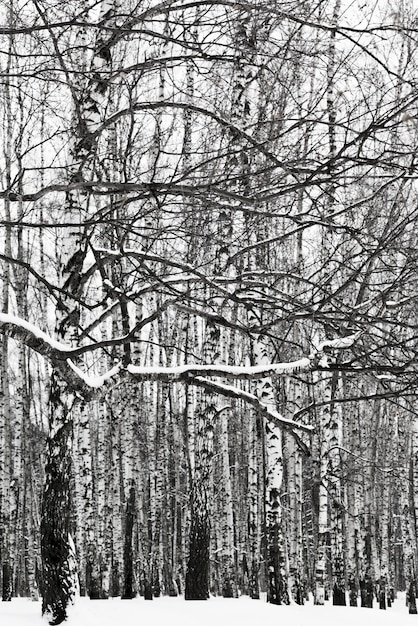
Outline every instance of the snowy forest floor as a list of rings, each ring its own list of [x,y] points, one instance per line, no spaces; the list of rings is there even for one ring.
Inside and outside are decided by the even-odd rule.
[[[301,606],[274,606],[262,600],[258,601],[243,597],[238,600],[218,598],[212,598],[206,602],[184,601],[183,597],[175,598],[167,597],[146,601],[142,598],[126,601],[118,599],[93,601],[85,598],[78,598],[75,606],[71,608],[67,626],[114,626],[119,623],[128,626],[143,624],[178,626],[251,626],[262,623],[269,624],[288,624],[294,626],[351,626],[354,619],[356,626],[401,626],[418,622],[418,615],[409,615],[405,602],[405,594],[400,593],[391,608],[385,611],[379,609],[377,603],[374,609],[346,607],[335,607],[328,603],[323,606],[314,606],[311,602]],[[9,603],[0,602],[0,625],[5,626],[42,626],[47,623],[41,616],[41,603],[22,598],[18,598]]]

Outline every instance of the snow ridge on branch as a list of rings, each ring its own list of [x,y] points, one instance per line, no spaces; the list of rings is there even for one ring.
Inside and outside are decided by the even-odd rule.
[[[259,378],[292,375],[318,368],[323,352],[332,349],[345,349],[351,347],[362,334],[362,330],[346,337],[322,342],[315,351],[308,356],[294,361],[265,364],[253,366],[239,366],[215,364],[187,364],[169,367],[157,366],[142,367],[129,364],[123,369],[135,378],[143,380],[160,380],[170,382],[187,381],[200,376],[221,377],[235,379],[255,379]],[[118,365],[114,367],[105,374],[98,376],[89,376],[73,363],[71,358],[88,351],[98,350],[102,343],[74,348],[58,341],[34,325],[21,318],[10,314],[0,313],[0,332],[6,335],[21,341],[49,360],[55,366],[57,361],[65,361],[71,371],[75,374],[89,387],[98,388],[113,377],[120,373],[122,366]],[[125,338],[121,337],[119,341],[123,342]]]
[[[191,364],[169,367],[145,367],[130,365],[126,368],[129,373],[138,378],[146,380],[160,380],[172,382],[190,379],[200,375],[219,377],[226,377],[234,379],[250,379],[263,378],[273,376],[294,375],[311,369],[312,365],[312,360],[307,357],[293,362],[288,362],[254,366],[238,366],[202,364]]]
[[[154,380],[169,382],[187,382],[228,397],[241,400],[255,407],[258,412],[266,416],[269,420],[290,430],[297,429],[307,432],[313,431],[311,427],[284,417],[264,404],[254,395],[235,386],[212,380],[214,378],[241,380],[294,375],[323,367],[324,353],[332,349],[345,349],[351,347],[362,334],[362,330],[344,338],[322,342],[314,352],[308,356],[295,361],[249,366],[235,366],[216,364],[187,364],[169,367],[143,367],[130,364],[123,366],[120,362],[103,374],[92,376],[85,372],[69,358],[83,352],[97,350],[101,343],[75,349],[54,339],[36,326],[16,316],[0,313],[0,333],[23,342],[27,346],[49,360],[52,365],[73,389],[86,397],[91,397],[92,391],[103,388],[113,379],[119,375],[128,375],[139,381]]]

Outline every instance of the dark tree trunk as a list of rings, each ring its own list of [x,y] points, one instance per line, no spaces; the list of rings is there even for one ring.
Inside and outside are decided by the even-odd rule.
[[[118,597],[120,594],[120,585],[119,566],[119,562],[112,559],[111,564],[111,574],[110,589],[110,593],[111,597]]]
[[[289,600],[287,591],[281,572],[281,558],[280,554],[281,548],[280,544],[281,534],[278,523],[270,523],[268,530],[267,563],[268,582],[267,601],[270,603],[279,605],[284,604],[289,604]]]
[[[185,600],[206,600],[209,596],[209,554],[210,528],[207,507],[207,498],[205,489],[202,484],[195,484],[193,488],[191,512],[190,542],[185,584]]]
[[[342,588],[337,584],[335,584],[333,588],[333,605],[338,606],[346,606],[345,590]]]
[[[379,608],[385,610],[386,610],[386,588],[387,586],[386,579],[382,577],[379,582],[379,591],[378,595],[379,599]]]
[[[349,594],[349,605],[352,607],[357,607],[358,590],[357,589],[356,582],[354,578],[350,578],[348,582]]]
[[[335,582],[333,588],[333,605],[338,606],[346,606],[345,584],[344,567],[343,560],[340,556],[336,556],[334,560],[334,570]]]
[[[3,563],[2,570],[2,601],[11,601],[12,597],[13,590],[12,577],[12,569],[8,561]]]
[[[89,545],[87,553],[86,580],[87,593],[91,600],[97,599],[101,599],[103,597],[100,570],[98,562],[96,550],[94,545]]]
[[[222,596],[225,598],[235,598],[234,589],[233,579],[227,576],[223,576],[222,579]]]
[[[145,579],[144,586],[144,599],[147,600],[153,600],[153,593],[152,586],[151,582],[147,579]]]
[[[299,575],[296,580],[296,582],[294,592],[294,599],[297,605],[303,605],[304,603],[304,597],[305,595],[304,590],[304,586],[300,579]]]
[[[412,579],[409,585],[408,590],[407,599],[408,597],[408,604],[409,614],[417,614],[416,593],[417,588],[415,579]]]
[[[124,551],[123,555],[124,563],[124,577],[122,599],[130,599],[135,598],[133,566],[133,554],[132,550],[134,521],[135,517],[135,490],[133,485],[130,488],[126,506],[126,517],[124,539]]]
[[[268,499],[265,500],[266,507],[265,518],[266,551],[267,581],[267,602],[278,605],[284,604],[288,605],[290,602],[286,581],[283,575],[285,568],[285,559],[280,516],[279,512],[280,508],[278,488],[274,487],[269,490]]]
[[[250,570],[249,575],[249,594],[252,599],[260,599],[259,582],[259,564],[257,559],[253,559]]]
[[[66,619],[68,606],[74,594],[74,574],[71,570],[71,549],[69,541],[70,509],[70,479],[71,463],[72,425],[70,414],[72,407],[68,403],[65,385],[56,376],[52,376],[49,415],[49,433],[45,474],[45,482],[42,503],[41,526],[42,588],[42,613],[48,615],[50,625],[60,624]]]
[[[274,558],[272,555],[269,560],[268,569],[268,585],[267,598],[269,603],[275,604],[279,605],[282,604],[281,597],[281,585],[280,576],[278,568],[274,563]]]
[[[161,587],[159,575],[159,572],[156,566],[155,562],[153,563],[152,578],[152,584],[153,596],[157,598],[161,596]]]
[[[361,606],[367,608],[373,608],[373,582],[368,574],[365,578],[360,581],[361,597]]]

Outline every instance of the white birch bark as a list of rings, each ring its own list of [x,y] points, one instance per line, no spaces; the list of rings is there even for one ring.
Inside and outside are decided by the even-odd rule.
[[[261,511],[259,505],[259,467],[257,451],[258,447],[257,419],[261,419],[253,412],[251,412],[248,420],[246,420],[247,427],[248,449],[248,492],[247,496],[248,518],[249,570],[249,596],[254,599],[259,599],[260,595],[259,581],[260,565],[260,523]]]
[[[13,590],[13,568],[11,548],[15,543],[10,513],[13,507],[12,481],[11,470],[11,435],[10,428],[12,414],[11,410],[9,378],[9,343],[6,336],[1,337],[1,391],[0,436],[1,454],[0,483],[2,539],[1,552],[2,601],[11,601]],[[12,107],[10,85],[8,78],[11,67],[12,38],[9,38],[6,68],[5,97],[5,143],[4,147],[6,164],[5,179],[6,188],[10,188],[12,178],[11,165],[13,132],[12,123]],[[2,280],[2,312],[9,313],[10,287],[10,271],[9,264],[5,263],[3,271]],[[6,225],[4,234],[3,249],[5,256],[11,257],[11,228]],[[11,206],[7,196],[4,200],[4,214],[7,221],[11,221]],[[10,11],[7,18],[12,20]]]
[[[209,563],[210,539],[210,506],[212,473],[214,420],[217,413],[215,393],[209,392],[202,397],[200,402],[196,409],[195,436],[195,470],[192,476],[191,493],[191,511],[189,549],[186,576],[185,598],[190,600],[195,599],[206,600],[209,596],[209,582],[210,578]],[[204,330],[203,357],[205,363],[217,362],[219,347],[219,330],[213,324],[207,324]]]
[[[319,383],[321,392],[320,393],[321,401],[327,403],[319,411],[319,424],[318,424],[320,444],[320,457],[319,462],[320,470],[319,475],[318,538],[317,555],[315,567],[315,604],[323,605],[329,592],[328,569],[328,563],[329,555],[327,546],[329,537],[328,499],[328,484],[330,437],[331,433],[331,420],[332,380],[330,376],[324,377]]]
[[[345,426],[345,445],[348,451],[346,461],[348,479],[346,487],[346,521],[347,583],[349,594],[349,600],[350,606],[358,606],[359,584],[359,562],[358,555],[359,551],[364,551],[364,547],[360,544],[360,526],[359,519],[361,508],[361,489],[360,476],[357,469],[359,461],[357,456],[361,455],[358,408],[348,410],[345,414],[344,424]],[[349,388],[346,393],[350,392]]]
[[[344,506],[344,495],[341,477],[341,452],[343,428],[343,419],[342,406],[338,401],[343,394],[341,377],[337,374],[331,384],[331,393],[330,420],[328,426],[330,431],[327,455],[328,465],[327,487],[329,495],[329,512],[330,534],[332,589],[333,605],[346,605],[345,591],[346,577],[344,562],[345,540],[343,512]]]
[[[302,520],[303,480],[303,460],[302,453],[297,443],[292,436],[286,435],[287,477],[288,505],[289,509],[288,518],[288,523],[289,567],[289,588],[292,599],[298,604],[304,604],[303,537]],[[301,407],[302,395],[302,385],[298,379],[289,379],[286,389],[287,405],[295,414]]]
[[[265,455],[266,459],[265,480],[265,522],[266,544],[266,561],[268,581],[268,588],[267,595],[268,601],[274,604],[288,604],[290,600],[288,589],[288,563],[283,533],[283,515],[281,499],[281,493],[283,485],[283,434],[279,426],[266,420],[264,424],[265,432]],[[276,401],[271,379],[262,379],[257,385],[257,395],[261,402],[276,411]],[[253,346],[255,363],[260,364],[268,363],[269,359],[268,351],[263,339],[260,335],[254,342]]]
[[[363,473],[363,499],[360,534],[360,545],[363,551],[359,551],[359,571],[361,598],[361,606],[371,608],[373,604],[376,577],[379,567],[378,554],[376,540],[376,466],[378,461],[377,454],[377,442],[375,434],[379,427],[379,405],[375,404],[370,418],[366,421],[362,414],[362,433],[368,446],[366,457],[369,461]]]
[[[409,484],[410,462],[412,450],[411,447],[412,442],[406,436],[408,427],[407,418],[399,412],[396,416],[398,440],[397,452],[400,465],[399,487],[400,495],[401,531],[404,560],[404,576],[406,584],[408,609],[410,614],[417,614],[417,608],[416,599],[417,593],[417,564],[415,560],[417,552],[417,539],[412,518],[413,511],[411,505]]]
[[[218,417],[220,424],[222,471],[222,530],[221,534],[222,538],[222,593],[223,597],[237,597],[236,578],[234,564],[234,527],[232,497],[232,488],[230,467],[229,448],[228,420],[229,405],[219,408]]]
[[[73,569],[72,543],[69,537],[69,491],[70,459],[73,437],[73,418],[72,411],[77,400],[55,374],[51,389],[49,417],[50,428],[46,480],[43,501],[41,534],[44,577],[43,612],[49,616],[51,623],[59,624],[66,618],[67,606],[73,599],[76,587]],[[62,242],[59,268],[60,282],[65,291],[61,292],[57,307],[57,320],[56,331],[59,339],[73,346],[77,346],[80,315],[77,299],[83,290],[81,278],[88,245],[84,235],[83,222],[88,212],[88,204],[84,193],[70,190],[67,194],[64,212],[68,228]],[[72,93],[77,100],[74,105],[78,119],[78,134],[74,136],[71,151],[69,173],[70,183],[90,176],[88,170],[93,164],[97,140],[93,135],[101,119],[101,109],[106,91],[106,83],[101,73],[109,62],[109,41],[104,41],[100,30],[93,49],[89,77],[85,82],[81,100],[72,86]],[[99,11],[103,23],[113,23],[113,3],[101,2]],[[56,563],[54,541],[61,546],[59,564]],[[48,18],[42,13],[43,20]],[[62,511],[57,511],[57,504]],[[58,523],[58,516],[63,517]]]
[[[415,528],[414,527],[415,533],[418,542],[418,420],[414,418],[412,425],[412,470],[411,474],[412,482],[412,500],[414,512]],[[417,564],[418,562],[418,555],[416,552],[415,557]]]

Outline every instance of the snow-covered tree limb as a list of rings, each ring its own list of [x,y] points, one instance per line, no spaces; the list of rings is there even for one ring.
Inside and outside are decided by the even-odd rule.
[[[347,349],[353,346],[353,345],[360,337],[364,332],[362,330],[348,336],[339,338],[332,340],[327,340],[320,343],[318,347],[318,352],[323,352],[324,350],[328,352],[333,349]]]
[[[127,375],[139,381],[153,380],[168,382],[188,382],[224,396],[241,400],[252,406],[271,421],[291,431],[297,429],[307,433],[313,431],[311,427],[284,417],[261,402],[256,396],[234,386],[215,381],[208,377],[239,380],[259,379],[269,377],[291,376],[321,368],[322,352],[316,351],[308,356],[292,362],[273,363],[254,366],[235,366],[216,364],[188,364],[172,367],[143,367],[130,364],[124,368],[119,363],[104,374],[92,376],[85,372],[71,360],[87,352],[111,345],[122,343],[131,338],[132,332],[127,336],[83,346],[75,349],[66,344],[57,341],[34,325],[16,316],[0,313],[0,332],[21,342],[47,359],[51,364],[75,391],[87,398],[119,375]],[[349,348],[359,337],[361,333],[356,333],[350,337],[322,343],[320,347],[339,349]]]
[[[268,406],[259,400],[255,395],[245,391],[236,387],[213,381],[203,377],[197,376],[191,382],[196,385],[231,398],[244,401],[254,407],[258,413],[263,414],[270,421],[278,425],[288,429],[292,429],[296,428],[305,432],[311,433],[314,429],[313,427],[293,420],[284,418],[281,414],[276,411],[271,410]]]
[[[211,364],[188,364],[171,367],[143,367],[130,364],[126,367],[126,371],[135,378],[142,380],[159,380],[167,382],[189,381],[197,377],[218,377],[244,380],[293,375],[321,368],[322,349],[344,349],[352,346],[362,333],[358,332],[345,338],[324,342],[310,356],[289,362],[272,363],[253,366],[242,366]],[[58,341],[34,325],[16,316],[0,312],[0,332],[8,336],[23,342],[27,346],[46,358],[55,366],[59,363],[66,362],[68,368],[86,382],[88,378],[77,368],[68,365],[70,359],[111,345],[118,345],[133,339],[134,329],[127,335],[74,348]],[[92,386],[97,387],[97,379]],[[116,374],[120,370],[115,370],[112,375]],[[108,380],[111,376],[107,376],[103,380]]]
[[[48,360],[54,368],[75,392],[86,398],[92,397],[92,389],[99,387],[97,378],[92,385],[93,379],[83,374],[71,361],[69,357],[74,353],[71,347],[54,339],[34,325],[18,317],[0,312],[0,332],[5,335],[21,342]],[[103,374],[101,378],[101,385],[110,377]],[[112,375],[117,372],[112,371]]]
[[[296,361],[255,366],[234,366],[215,364],[190,364],[171,367],[145,367],[128,365],[127,370],[132,376],[145,380],[160,380],[168,382],[185,381],[189,381],[197,376],[205,376],[220,377],[234,379],[254,379],[272,376],[296,375],[302,372],[311,370],[314,366],[315,358],[306,357]]]

